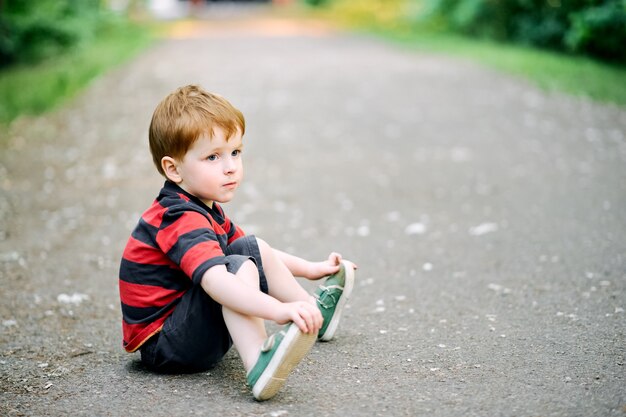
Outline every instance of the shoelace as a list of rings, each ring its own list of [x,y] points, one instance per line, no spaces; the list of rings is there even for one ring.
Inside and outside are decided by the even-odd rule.
[[[318,287],[322,290],[320,294],[313,294],[320,305],[320,306],[326,309],[334,307],[337,304],[338,298],[332,290],[338,290],[343,292],[344,287],[337,285],[325,286],[321,285]]]
[[[271,350],[274,346],[276,338],[276,336],[280,334],[284,337],[287,333],[283,330],[273,334],[265,340],[261,348],[261,352],[267,352]]]

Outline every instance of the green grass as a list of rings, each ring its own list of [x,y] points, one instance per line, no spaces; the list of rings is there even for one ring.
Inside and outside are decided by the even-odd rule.
[[[375,30],[374,32],[403,45],[423,51],[463,57],[507,73],[527,79],[546,91],[558,91],[577,96],[587,97],[600,102],[607,102],[626,107],[626,68],[607,64],[586,57],[569,55],[516,45],[499,43],[483,40],[477,40],[449,34],[414,31],[410,33],[385,30]]]
[[[404,46],[425,52],[450,55],[472,60],[484,65],[515,76],[523,77],[546,91],[556,91],[590,98],[596,101],[613,103],[626,108],[626,68],[622,66],[615,66],[588,58],[542,50],[518,45],[475,39],[429,29],[408,23],[402,0],[370,0],[357,3],[346,0],[338,0],[329,7],[307,10],[314,16],[326,19],[345,27],[375,34]]]
[[[0,71],[0,127],[9,125],[13,120],[22,115],[38,115],[53,108],[72,96],[96,77],[108,69],[123,62],[148,45],[154,37],[150,28],[134,24],[120,22],[92,41],[58,56],[35,65],[13,67]]]

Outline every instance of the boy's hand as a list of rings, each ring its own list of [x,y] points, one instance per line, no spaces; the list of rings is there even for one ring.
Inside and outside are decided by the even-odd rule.
[[[339,271],[342,258],[341,254],[332,251],[327,260],[320,262],[310,262],[309,271],[306,277],[311,280],[316,280],[336,273]],[[356,268],[356,264],[354,267]]]
[[[287,303],[281,303],[281,307],[276,312],[275,322],[279,324],[285,324],[289,322],[294,322],[303,333],[318,333],[323,323],[323,319],[320,311],[318,308],[314,298],[312,296],[308,302],[302,301]]]

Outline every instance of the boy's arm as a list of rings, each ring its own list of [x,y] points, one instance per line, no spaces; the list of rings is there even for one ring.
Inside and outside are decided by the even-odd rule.
[[[311,262],[298,257],[276,249],[273,249],[279,258],[287,267],[294,276],[306,278],[311,280],[315,280],[335,273],[339,271],[342,258],[340,254],[334,252],[330,254],[327,260],[320,262]]]
[[[201,281],[201,285],[205,292],[218,303],[237,312],[246,315],[274,321],[280,325],[292,321],[305,333],[318,331],[322,322],[315,324],[318,318],[316,307],[311,307],[312,303],[304,302],[283,303],[272,297],[246,284],[231,273],[227,271],[225,265],[216,265],[205,272]]]

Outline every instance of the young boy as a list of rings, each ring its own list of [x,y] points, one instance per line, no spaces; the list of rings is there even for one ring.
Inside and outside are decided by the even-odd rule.
[[[149,368],[159,372],[194,372],[206,370],[217,363],[234,343],[247,372],[247,381],[256,399],[265,400],[274,396],[283,385],[286,377],[310,349],[316,340],[330,340],[335,333],[342,309],[353,288],[355,266],[333,251],[324,262],[310,262],[272,248],[266,242],[253,236],[248,236],[226,216],[220,205],[231,200],[243,177],[242,153],[245,122],[242,113],[223,98],[192,85],[180,88],[165,98],[154,111],[149,132],[150,149],[157,170],[167,179],[154,203],[142,216],[128,241],[121,261],[119,287],[122,307],[124,348],[131,353],[140,349],[142,362]],[[311,296],[297,282],[294,275],[314,280],[331,275]],[[285,329],[267,338],[264,319],[287,325]]]

